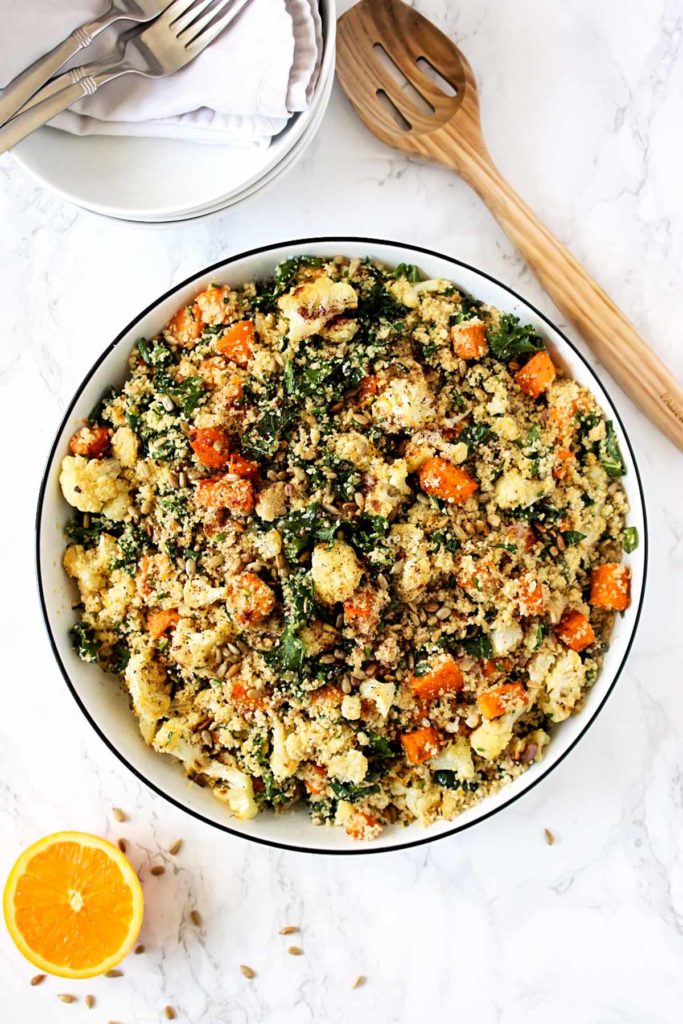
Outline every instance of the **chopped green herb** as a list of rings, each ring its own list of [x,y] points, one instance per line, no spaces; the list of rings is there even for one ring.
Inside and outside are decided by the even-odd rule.
[[[413,264],[400,263],[394,270],[393,275],[395,278],[406,277],[411,283],[416,283],[422,280],[422,276],[421,272],[417,266]]]
[[[73,647],[80,659],[86,662],[93,663],[97,662],[99,657],[99,645],[94,637],[92,629],[82,622],[77,622],[70,628],[69,633]]]
[[[622,539],[623,548],[626,553],[631,553],[638,547],[639,541],[639,535],[636,527],[626,527],[623,532]]]
[[[456,439],[457,443],[464,443],[472,448],[477,447],[484,443],[488,443],[492,438],[496,436],[492,430],[487,424],[472,422],[466,426]]]

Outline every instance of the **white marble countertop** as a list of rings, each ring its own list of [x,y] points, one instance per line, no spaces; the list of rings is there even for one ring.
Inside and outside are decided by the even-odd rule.
[[[147,301],[201,266],[260,243],[313,234],[353,233],[397,238],[442,250],[497,275],[567,327],[478,200],[452,174],[393,153],[369,136],[337,89],[319,135],[295,172],[246,206],[212,220],[152,228],[108,221],[62,204],[27,179],[8,157],[0,159],[0,301],[3,313],[0,377],[6,487],[0,539],[5,580],[2,620],[3,700],[0,722],[0,877],[23,846],[48,831],[72,827],[128,839],[136,864],[181,836],[185,845],[163,876],[146,881],[145,954],[126,961],[123,979],[28,986],[33,972],[0,928],[3,1024],[94,1021],[145,1024],[162,1020],[165,1004],[191,1024],[319,1024],[475,1020],[480,1024],[666,1024],[680,1020],[683,1001],[683,636],[683,526],[681,457],[610,383],[641,463],[651,528],[651,567],[644,614],[629,663],[604,711],[574,753],[524,799],[465,834],[404,853],[349,860],[278,852],[210,831],[142,788],[107,751],[77,710],[52,659],[41,621],[33,575],[33,517],[39,476],[60,413],[95,355]],[[683,98],[682,8],[675,0],[545,0],[419,1],[418,6],[460,42],[480,81],[485,132],[502,171],[626,310],[658,353],[683,377],[680,319],[683,290],[683,192],[681,185]],[[304,957],[289,957],[279,927],[300,924]],[[252,965],[258,975],[250,983],[238,972],[240,962]],[[111,806],[124,807],[131,820],[117,826]],[[193,906],[203,915],[201,930],[187,922]],[[64,1006],[55,995],[68,990],[80,998]],[[82,1002],[87,991],[98,997],[94,1012]],[[557,836],[553,847],[543,841],[546,826]],[[351,989],[357,975],[368,976],[364,988]]]

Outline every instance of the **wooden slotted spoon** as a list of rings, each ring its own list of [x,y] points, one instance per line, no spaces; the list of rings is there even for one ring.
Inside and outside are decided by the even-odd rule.
[[[502,177],[490,158],[481,130],[477,89],[472,69],[461,51],[430,21],[399,0],[361,0],[339,19],[337,37],[337,73],[342,87],[364,123],[381,140],[394,147],[438,161],[459,173],[477,192],[564,315],[575,325],[594,352],[643,412],[679,449],[683,450],[683,389],[643,340],[636,329],[558,239],[542,223]],[[447,94],[430,68],[452,87]],[[403,76],[418,95],[400,83]]]

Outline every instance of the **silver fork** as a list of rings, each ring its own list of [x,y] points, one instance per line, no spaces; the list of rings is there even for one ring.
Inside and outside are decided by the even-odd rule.
[[[0,99],[0,124],[4,124],[11,117],[70,59],[82,49],[88,46],[99,33],[121,19],[142,23],[152,20],[168,5],[169,0],[111,0],[109,9],[101,16],[77,28],[62,42],[13,79],[2,92]]]
[[[0,154],[6,151],[84,96],[93,94],[104,85],[126,74],[137,74],[144,77],[157,78],[172,74],[190,62],[210,44],[253,0],[176,0],[147,28],[131,36],[120,59],[102,65],[98,63],[89,74],[25,111],[20,113],[0,129]]]

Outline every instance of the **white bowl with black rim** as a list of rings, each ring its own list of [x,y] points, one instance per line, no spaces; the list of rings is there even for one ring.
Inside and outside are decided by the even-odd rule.
[[[616,408],[595,373],[571,342],[542,314],[510,288],[485,273],[448,256],[412,245],[364,238],[326,237],[283,242],[236,255],[203,269],[152,302],[111,341],[87,373],[67,409],[54,440],[40,490],[37,513],[37,564],[40,599],[52,648],[71,695],[101,739],[129,770],[160,796],[207,825],[258,843],[301,851],[341,854],[380,852],[418,845],[468,829],[516,800],[543,779],[571,752],[602,710],[623,669],[634,638],[643,602],[648,550],[644,497],[633,451]],[[446,278],[476,297],[531,324],[546,341],[554,361],[574,379],[588,387],[614,425],[626,467],[623,483],[630,506],[629,525],[637,527],[641,541],[636,550],[624,557],[632,572],[632,604],[616,621],[601,672],[587,696],[583,710],[556,727],[545,756],[514,781],[451,821],[441,821],[424,828],[417,825],[388,827],[377,840],[367,844],[354,841],[341,829],[313,826],[304,808],[279,815],[267,811],[248,821],[235,820],[209,790],[190,783],[175,760],[157,753],[143,743],[124,688],[96,666],[82,662],[72,648],[68,630],[77,618],[72,608],[77,591],[60,566],[65,542],[63,528],[73,512],[61,495],[58,481],[60,464],[72,435],[109,385],[120,385],[126,380],[128,356],[138,337],[156,335],[174,312],[212,282],[226,282],[234,286],[271,275],[279,262],[294,255],[371,257],[393,265],[415,262],[427,276]]]

